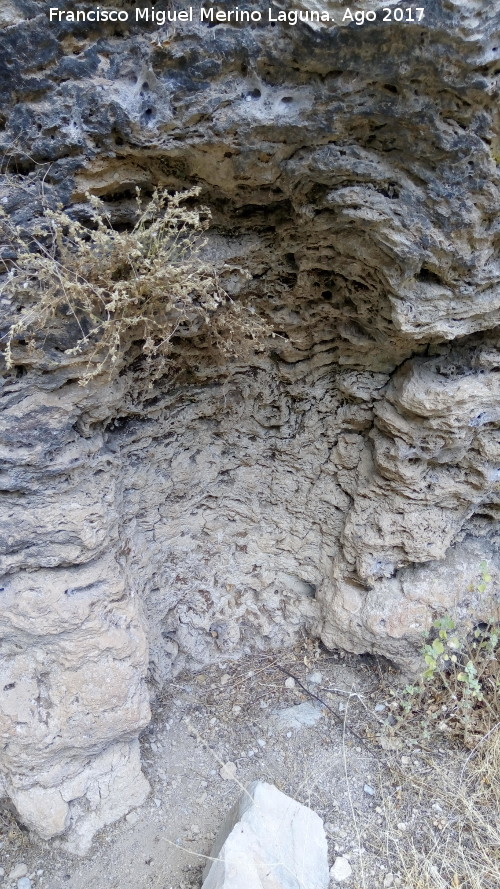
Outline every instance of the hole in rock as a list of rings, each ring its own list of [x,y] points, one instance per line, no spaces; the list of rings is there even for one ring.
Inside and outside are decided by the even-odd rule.
[[[434,272],[427,268],[428,267],[423,266],[421,270],[415,277],[416,280],[423,283],[432,284],[436,284],[443,285],[442,279]]]
[[[298,269],[298,267],[295,258],[295,254],[291,252],[285,254],[284,257],[288,264],[292,266],[293,268]]]

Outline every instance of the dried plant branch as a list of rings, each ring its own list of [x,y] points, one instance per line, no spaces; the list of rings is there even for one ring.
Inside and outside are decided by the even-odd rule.
[[[18,306],[19,316],[11,325],[5,337],[5,360],[8,368],[14,366],[23,348],[47,359],[51,344],[70,358],[81,355],[86,363],[79,382],[84,385],[103,372],[114,377],[126,364],[125,356],[132,343],[140,343],[143,359],[142,373],[151,383],[166,370],[173,335],[194,336],[209,329],[214,343],[223,354],[237,351],[241,342],[256,343],[270,332],[265,322],[250,310],[232,302],[221,286],[215,269],[201,258],[202,234],[208,227],[211,212],[205,207],[190,208],[189,202],[199,196],[199,187],[177,194],[156,190],[145,207],[137,190],[136,223],[130,231],[114,230],[105,202],[88,194],[93,228],[71,218],[62,208],[44,210],[43,224],[28,235],[10,222],[5,215],[0,216],[0,227],[5,243],[17,255],[15,259],[1,260],[7,273],[0,292]]]

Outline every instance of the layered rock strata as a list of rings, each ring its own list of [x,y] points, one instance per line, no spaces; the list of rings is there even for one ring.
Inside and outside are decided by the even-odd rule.
[[[498,78],[500,64],[498,13],[492,4],[432,0],[419,23],[384,21],[383,5],[373,2],[351,6],[377,12],[375,24],[342,24],[345,3],[297,3],[301,9],[329,9],[334,22],[207,26],[196,19],[168,26],[48,22],[45,2],[9,0],[2,13],[0,139],[5,164],[0,200],[13,222],[30,232],[58,200],[80,219],[89,219],[87,191],[105,198],[116,225],[131,223],[135,188],[202,186],[200,200],[213,211],[205,252],[234,301],[266,318],[276,335],[250,356],[215,358],[204,340],[192,332],[174,340],[172,361],[190,369],[159,380],[147,401],[134,402],[127,393],[133,367],[111,382],[105,377],[81,388],[79,359],[64,354],[75,332],[66,327],[59,342],[47,340],[42,363],[19,346],[14,369],[2,379],[2,588],[0,592],[0,785],[27,824],[46,837],[66,834],[73,849],[84,851],[94,830],[139,803],[147,791],[137,752],[137,735],[149,720],[146,666],[153,686],[214,659],[291,643],[305,631],[319,635],[327,646],[384,655],[412,670],[422,634],[436,615],[454,610],[463,619],[482,621],[493,615],[498,584],[500,306]],[[493,582],[478,592],[479,564],[486,558]],[[3,300],[4,334],[19,309]]]

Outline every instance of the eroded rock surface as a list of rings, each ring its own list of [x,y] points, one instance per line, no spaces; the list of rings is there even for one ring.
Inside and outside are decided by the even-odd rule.
[[[78,386],[79,359],[64,354],[76,332],[66,329],[67,342],[47,339],[42,365],[19,346],[15,371],[3,375],[0,633],[0,784],[27,823],[45,837],[67,833],[73,848],[86,849],[93,830],[137,804],[146,791],[137,751],[137,734],[149,719],[146,667],[154,685],[215,658],[290,643],[305,629],[332,646],[383,654],[411,670],[423,631],[435,615],[455,609],[466,620],[491,617],[498,585],[500,300],[498,130],[499,20],[495,3],[434,1],[420,24],[384,23],[379,2],[352,5],[380,12],[375,25],[216,26],[179,22],[173,27],[48,23],[45,2],[10,0],[2,12],[0,146],[8,164],[0,189],[1,207],[28,232],[59,199],[81,219],[88,219],[87,190],[106,199],[116,225],[132,221],[134,188],[200,186],[213,220],[204,255],[215,264],[228,294],[267,318],[277,336],[251,355],[217,360],[201,338],[188,334],[175,340],[173,352],[190,370],[159,381],[147,401],[133,402],[127,393],[130,374]],[[493,581],[482,594],[477,591],[479,563],[486,558]],[[303,8],[327,7],[337,17],[343,4],[308,2]],[[3,302],[4,331],[18,309]]]

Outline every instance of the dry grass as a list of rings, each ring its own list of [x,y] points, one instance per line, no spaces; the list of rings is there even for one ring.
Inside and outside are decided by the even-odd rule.
[[[392,870],[401,874],[401,889],[495,889],[500,885],[500,697],[499,627],[497,615],[488,623],[463,632],[449,616],[436,620],[423,648],[422,676],[404,689],[386,689],[393,698],[385,736],[409,752],[397,765],[389,760],[384,792],[385,852]],[[481,563],[479,580],[485,589],[490,580],[485,563]],[[408,831],[400,830],[397,825],[407,821]]]
[[[397,884],[404,889],[498,889],[500,882],[500,725],[497,725],[464,760],[450,750],[445,756],[427,756],[416,763],[414,757],[405,757],[405,768],[393,762],[381,780],[383,787],[383,829],[371,830],[370,841],[372,854],[386,857],[391,872],[398,874]]]
[[[13,808],[6,800],[0,800],[0,843],[9,842],[21,847],[25,845],[28,841],[28,833],[27,829],[21,826],[14,813]]]

